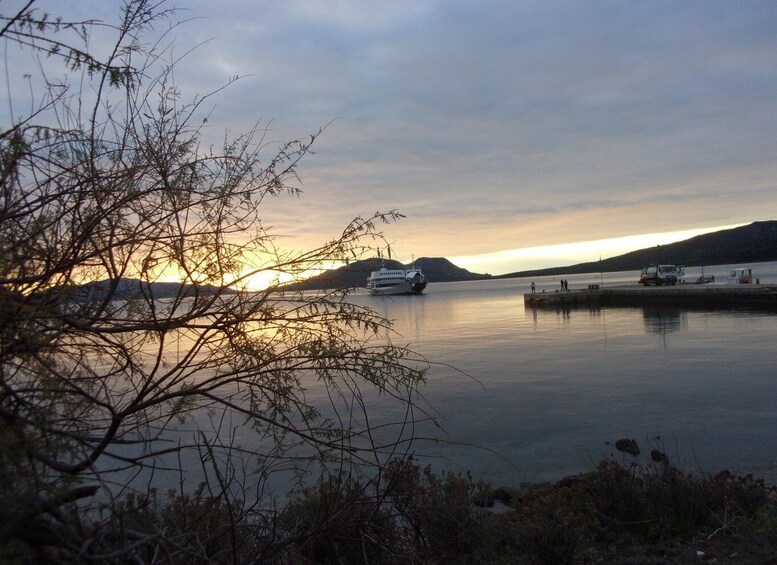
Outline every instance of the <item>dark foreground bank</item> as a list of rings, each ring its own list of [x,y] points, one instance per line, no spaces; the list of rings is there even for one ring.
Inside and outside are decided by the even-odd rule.
[[[131,555],[129,562],[146,563],[579,563],[777,563],[777,505],[775,488],[749,476],[740,477],[724,471],[714,476],[693,476],[676,468],[661,458],[643,467],[624,455],[624,460],[604,459],[595,470],[555,482],[496,489],[467,475],[444,473],[439,475],[410,459],[393,461],[371,480],[340,474],[324,476],[316,484],[293,493],[290,503],[270,520],[258,518],[239,500],[213,496],[206,485],[184,496],[174,493],[125,497],[103,543],[114,544],[117,556]],[[27,524],[14,539],[5,538],[0,554],[4,562],[69,562],[77,559],[79,548],[43,534],[58,530],[37,520]]]

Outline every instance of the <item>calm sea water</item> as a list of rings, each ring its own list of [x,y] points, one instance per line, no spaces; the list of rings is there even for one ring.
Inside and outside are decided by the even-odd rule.
[[[520,278],[457,283],[431,283],[423,296],[376,297],[359,292],[348,299],[371,307],[394,323],[396,345],[406,345],[433,362],[422,394],[437,412],[443,428],[421,423],[413,431],[425,439],[412,444],[413,455],[438,470],[472,471],[473,475],[496,485],[555,479],[592,469],[603,457],[623,458],[612,446],[619,437],[635,438],[643,451],[638,460],[647,464],[652,447],[666,452],[674,463],[693,473],[713,473],[726,468],[736,473],[750,473],[777,485],[777,311],[711,310],[664,308],[613,308],[533,309],[522,301],[532,281]],[[196,454],[186,452],[181,460],[160,458],[157,469],[135,478],[139,485],[153,484],[162,491],[178,486],[179,474],[160,472],[159,467],[183,465],[189,486],[202,481],[202,467]],[[248,447],[257,447],[257,434],[236,415],[212,416],[204,414],[196,420],[200,429],[220,429],[218,433]],[[363,386],[372,426],[403,420],[403,408]],[[636,283],[638,272],[568,276],[570,290],[594,283],[609,285]],[[750,265],[762,284],[777,284],[777,263]],[[282,472],[265,484],[270,493],[282,496],[292,485]],[[328,394],[313,381],[305,392],[307,400],[319,401],[326,415]],[[538,291],[554,292],[559,286],[559,277],[534,278]],[[188,423],[166,439],[200,437]],[[724,281],[730,267],[705,267],[705,273]],[[397,439],[396,426],[377,429],[378,439]],[[696,280],[701,269],[687,269],[687,280]]]
[[[352,300],[370,306],[395,322],[396,342],[406,344],[429,359],[450,365],[433,365],[423,394],[441,415],[445,432],[422,426],[418,432],[442,440],[416,443],[416,455],[440,469],[471,470],[475,476],[500,484],[554,479],[591,469],[602,457],[622,457],[611,445],[622,436],[636,439],[643,451],[638,460],[647,464],[651,447],[661,449],[687,471],[712,473],[725,468],[777,481],[777,311],[693,310],[670,308],[615,308],[535,309],[524,305],[522,295],[529,291],[530,279],[508,279],[470,282],[430,284],[424,295],[384,298],[357,294]],[[638,272],[568,276],[570,290],[593,282],[610,285],[636,282]],[[777,284],[777,262],[751,265],[762,284]],[[558,277],[534,278],[538,291],[553,292],[559,285]],[[705,267],[705,273],[724,281],[730,266]],[[392,408],[377,406],[378,417],[390,417]],[[698,278],[701,269],[687,269],[687,280]]]

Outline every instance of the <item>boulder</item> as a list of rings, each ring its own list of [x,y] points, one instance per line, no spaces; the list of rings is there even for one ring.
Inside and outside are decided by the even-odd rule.
[[[636,441],[632,439],[627,439],[625,438],[617,440],[615,444],[615,448],[619,451],[627,453],[631,455],[636,456],[641,452]]]
[[[665,464],[669,464],[669,459],[667,455],[659,450],[653,449],[651,452],[651,459],[655,462]]]
[[[583,475],[570,475],[563,478],[556,482],[556,486],[561,488],[562,487],[570,487],[581,482],[583,479]]]
[[[524,493],[525,489],[524,488],[508,486],[501,486],[494,489],[493,494],[494,498],[499,501],[509,505],[514,501],[520,499]]]

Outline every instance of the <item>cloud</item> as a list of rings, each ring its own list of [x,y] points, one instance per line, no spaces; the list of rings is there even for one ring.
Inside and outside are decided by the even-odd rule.
[[[176,0],[180,18],[196,17],[173,31],[178,53],[212,38],[180,63],[175,75],[187,94],[204,93],[220,86],[233,75],[246,75],[219,96],[208,126],[215,140],[226,130],[243,131],[259,120],[271,126],[268,140],[296,139],[330,123],[301,169],[305,193],[301,200],[281,200],[268,208],[267,220],[302,245],[334,236],[351,217],[396,207],[410,217],[390,230],[396,249],[419,255],[465,255],[525,247],[735,224],[777,217],[777,200],[773,197],[777,175],[777,97],[777,4],[768,2],[573,2],[355,1],[234,1]],[[105,3],[83,2],[80,7],[106,13]]]

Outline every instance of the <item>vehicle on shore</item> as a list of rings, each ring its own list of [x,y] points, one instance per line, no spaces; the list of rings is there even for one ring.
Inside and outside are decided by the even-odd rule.
[[[754,279],[753,278],[752,269],[748,268],[737,268],[730,271],[729,276],[728,282],[735,284],[752,284]]]
[[[374,295],[421,294],[428,284],[421,270],[413,268],[409,269],[388,269],[384,267],[379,270],[371,272],[367,282],[367,289]]]
[[[684,276],[684,268],[679,268],[675,265],[651,265],[642,269],[639,280],[640,284],[647,286],[652,284],[657,286],[666,285],[675,285],[681,276]]]

